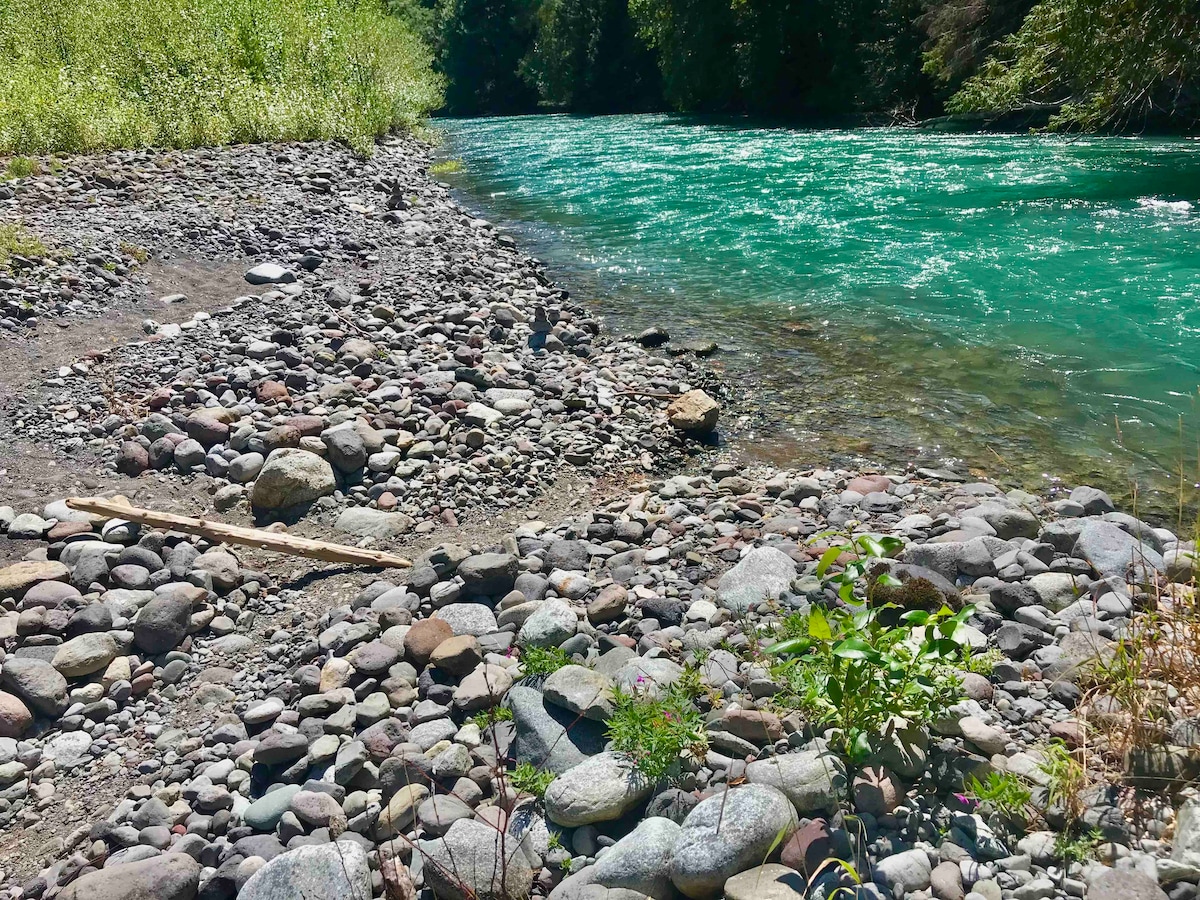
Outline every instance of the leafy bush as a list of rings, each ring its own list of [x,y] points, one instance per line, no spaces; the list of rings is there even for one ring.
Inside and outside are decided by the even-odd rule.
[[[627,691],[618,687],[613,690],[614,711],[607,723],[607,734],[614,750],[630,758],[638,772],[649,781],[655,782],[678,771],[682,753],[689,751],[694,756],[704,757],[707,745],[703,716],[692,704],[692,683],[686,682],[672,685],[659,698],[644,690]]]
[[[966,784],[968,794],[981,803],[987,803],[1006,820],[1022,823],[1027,821],[1032,795],[1027,786],[1013,774],[991,771],[983,782],[973,775]]]
[[[543,797],[547,788],[556,776],[553,772],[539,769],[529,763],[525,762],[518,765],[508,776],[510,782],[517,790],[539,798]]]
[[[570,660],[566,653],[560,648],[554,647],[550,648],[528,647],[521,651],[520,660],[521,667],[526,677],[544,677],[569,664]]]
[[[413,126],[440,101],[440,85],[430,68],[428,51],[403,23],[385,15],[376,0],[0,0],[0,152],[44,153],[116,147],[165,146],[181,147],[247,141],[342,139],[365,153],[376,137],[396,128]]]
[[[974,608],[969,606],[955,614],[947,606],[934,613],[916,609],[902,613],[899,626],[888,626],[880,617],[896,607],[888,603],[875,608],[864,604],[855,608],[824,611],[814,607],[807,616],[807,633],[769,646],[765,653],[785,660],[774,666],[774,674],[786,687],[781,701],[801,708],[815,725],[836,729],[835,748],[856,764],[863,764],[878,749],[879,741],[890,721],[898,717],[911,726],[924,727],[940,716],[960,697],[960,686],[951,669],[964,656],[964,649],[955,636]],[[925,629],[919,637],[915,629]]]

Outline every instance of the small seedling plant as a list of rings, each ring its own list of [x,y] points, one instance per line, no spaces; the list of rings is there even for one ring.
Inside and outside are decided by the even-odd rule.
[[[802,618],[788,617],[788,637],[766,648],[766,654],[779,660],[773,668],[775,676],[785,685],[787,698],[805,712],[812,724],[833,731],[833,747],[855,765],[866,763],[879,750],[898,719],[910,727],[925,727],[960,698],[960,686],[951,669],[966,656],[962,628],[975,609],[970,605],[956,612],[944,605],[933,612],[923,609],[904,610],[895,603],[881,602],[876,588],[903,586],[899,579],[878,567],[878,561],[901,546],[898,539],[860,535],[845,543],[829,547],[817,562],[817,576],[834,589],[843,606],[826,610],[814,607]],[[854,557],[841,572],[830,574],[830,567],[846,552]]]

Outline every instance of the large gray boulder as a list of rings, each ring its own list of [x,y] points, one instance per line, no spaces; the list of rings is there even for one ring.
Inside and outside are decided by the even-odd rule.
[[[622,888],[635,891],[657,900],[670,900],[674,895],[669,868],[674,846],[681,832],[680,825],[670,819],[653,816],[641,822],[635,830],[620,840],[599,858],[595,867],[594,883],[610,888]]]
[[[534,875],[520,841],[504,835],[493,826],[472,819],[461,819],[453,823],[443,838],[418,842],[418,848],[424,862],[423,869],[425,880],[440,900],[526,900],[532,887]]]
[[[594,722],[580,719],[577,715],[553,705],[547,704],[542,693],[524,686],[514,686],[508,693],[508,702],[512,710],[516,736],[512,748],[515,759],[560,774],[576,766],[603,749],[604,741],[602,728]]]
[[[557,647],[574,635],[578,626],[578,618],[574,610],[565,600],[553,598],[542,602],[522,625],[517,637],[517,643],[521,646],[540,647],[544,648]]]
[[[316,898],[368,898],[372,896],[371,878],[366,853],[359,844],[346,841],[299,847],[281,854],[270,860],[249,878],[238,895],[239,900],[312,900]]]
[[[108,632],[93,632],[79,635],[59,646],[52,661],[53,667],[68,678],[88,675],[105,669],[118,653],[118,647],[113,637]]]
[[[1005,540],[1021,537],[1036,538],[1040,527],[1036,516],[1028,510],[1005,500],[992,500],[963,511],[960,519],[979,519],[988,523],[995,531],[998,537]]]
[[[138,648],[152,655],[168,652],[178,646],[187,633],[197,589],[190,586],[179,585],[158,593],[140,610],[134,625],[134,642]]]
[[[742,613],[749,609],[751,605],[778,598],[789,590],[796,573],[796,564],[788,555],[773,547],[760,547],[749,551],[736,566],[724,574],[718,583],[717,604],[733,612]]]
[[[1149,571],[1165,572],[1165,562],[1159,553],[1116,525],[1106,521],[1088,520],[1083,526],[1075,543],[1072,555],[1087,560],[1102,579],[1114,576],[1124,579],[1131,577],[1144,581]]]
[[[628,813],[651,794],[653,784],[637,772],[630,760],[623,755],[613,752],[603,752],[560,774],[548,787],[543,798],[548,820],[565,827],[574,827],[618,819]]]
[[[832,812],[837,809],[840,797],[845,795],[847,785],[845,768],[841,760],[833,753],[813,750],[802,750],[750,763],[746,768],[746,778],[752,784],[769,785],[782,791],[802,815],[810,815],[822,812]]]
[[[201,869],[200,864],[186,853],[169,853],[142,860],[104,868],[82,876],[70,884],[58,895],[61,900],[192,900],[196,895]]]
[[[579,665],[567,665],[550,674],[543,685],[544,698],[548,702],[577,715],[600,721],[606,720],[613,713],[613,682],[607,675]]]
[[[66,711],[68,703],[66,678],[46,661],[34,658],[8,657],[0,667],[0,685],[24,702],[33,711],[49,718],[56,719]]]
[[[714,900],[721,895],[725,882],[739,872],[763,863],[774,847],[781,846],[798,826],[797,814],[790,801],[781,791],[769,786],[752,784],[733,788],[725,793],[714,795],[699,803],[686,818],[673,848],[670,869],[671,880],[679,891],[694,900]]]
[[[333,469],[325,459],[311,452],[296,448],[279,448],[271,452],[255,482],[251,494],[252,506],[262,510],[278,510],[310,502],[334,492],[336,485]]]
[[[519,570],[517,557],[507,553],[485,553],[468,557],[457,566],[456,574],[462,579],[464,592],[468,595],[496,596],[506,593],[512,589]]]

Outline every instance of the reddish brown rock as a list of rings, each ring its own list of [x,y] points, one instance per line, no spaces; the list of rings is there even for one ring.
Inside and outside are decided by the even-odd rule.
[[[20,699],[12,694],[0,690],[0,737],[9,738],[21,738],[32,724],[33,717],[30,711]]]
[[[137,442],[129,441],[122,444],[117,458],[116,467],[118,473],[131,477],[139,475],[149,467],[150,463],[147,449]]]
[[[865,495],[874,492],[886,492],[891,486],[891,481],[884,475],[863,475],[853,479],[847,484],[846,489]]]
[[[426,619],[414,623],[405,636],[404,643],[406,655],[413,664],[422,668],[428,663],[431,655],[441,643],[453,637],[453,631],[449,623],[440,619]]]
[[[869,813],[877,817],[892,813],[905,795],[904,785],[893,773],[883,767],[867,767],[855,776],[852,791],[855,810],[861,813]]]
[[[51,542],[61,541],[70,536],[77,534],[89,533],[93,530],[90,524],[82,522],[58,522],[48,531],[47,540]]]
[[[290,396],[286,387],[282,383],[272,380],[266,380],[258,384],[255,388],[255,395],[257,400],[262,403],[283,402],[290,400]]]
[[[737,709],[728,709],[722,717],[721,726],[724,730],[759,746],[773,743],[783,737],[782,725],[778,717],[772,713],[757,710]]]

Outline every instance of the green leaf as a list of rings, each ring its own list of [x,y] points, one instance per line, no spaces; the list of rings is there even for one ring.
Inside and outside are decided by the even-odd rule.
[[[846,603],[853,603],[854,582],[847,582],[839,589],[838,594],[839,599]]]
[[[813,608],[809,615],[808,630],[809,635],[813,638],[821,640],[832,640],[832,632],[828,621],[820,609]]]
[[[885,551],[882,545],[875,539],[869,535],[862,535],[857,539],[857,543],[867,555],[873,558],[881,558],[885,555]]]
[[[862,762],[868,759],[872,754],[872,747],[868,736],[865,731],[859,731],[854,737],[850,749],[850,755],[855,762]]]
[[[913,610],[906,613],[901,616],[901,621],[916,626],[922,626],[926,624],[930,617],[929,612],[922,610]]]
[[[773,655],[788,655],[805,652],[811,645],[811,641],[806,638],[793,638],[773,644],[766,648],[764,652]]]
[[[830,700],[834,706],[840,706],[843,698],[843,693],[841,683],[831,677],[826,686],[826,692]]]
[[[819,577],[823,576],[832,564],[836,561],[843,551],[843,548],[835,546],[826,550],[819,559],[815,574]]]
[[[894,575],[888,572],[884,572],[879,575],[877,579],[877,584],[890,588],[895,589],[903,587],[903,582]]]
[[[868,660],[878,656],[870,645],[858,638],[847,638],[835,646],[832,651],[834,656],[845,659]]]
[[[893,552],[900,549],[905,545],[902,539],[892,536],[883,536],[878,539],[878,543],[887,555]]]

